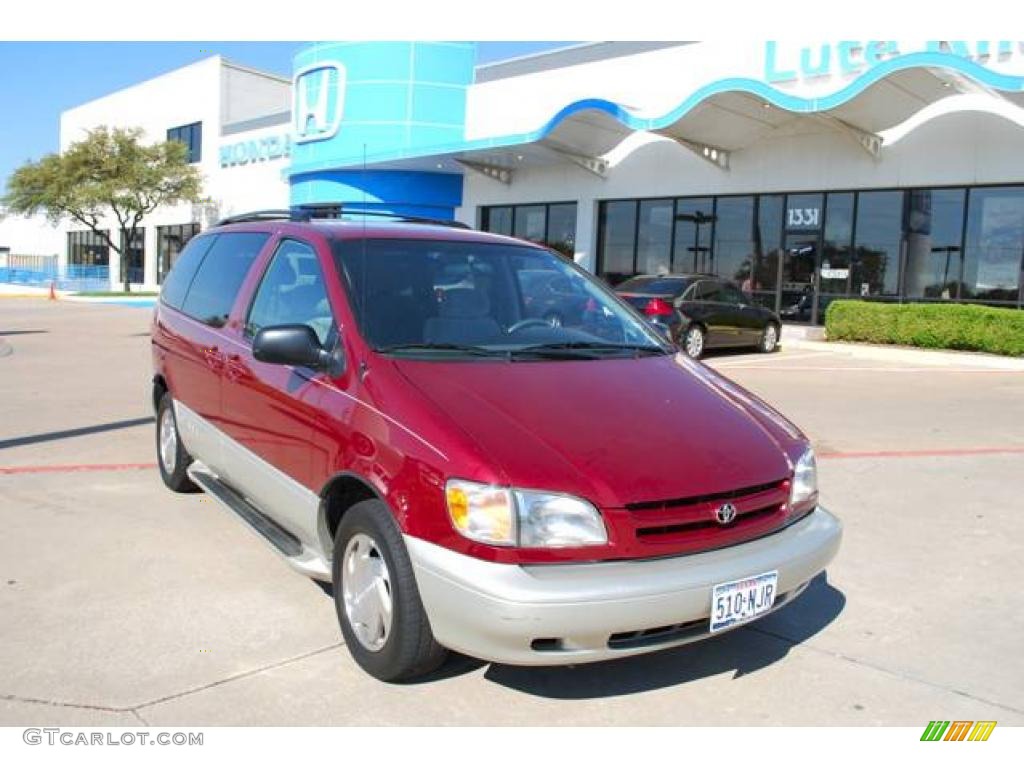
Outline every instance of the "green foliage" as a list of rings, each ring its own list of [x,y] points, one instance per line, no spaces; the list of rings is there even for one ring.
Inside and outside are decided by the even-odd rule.
[[[140,223],[144,217],[160,206],[200,201],[202,180],[198,169],[187,162],[187,148],[181,142],[163,142],[151,145],[141,144],[142,129],[109,128],[102,126],[89,132],[85,138],[70,145],[63,153],[46,155],[37,162],[29,162],[15,170],[8,181],[7,192],[2,201],[9,212],[29,216],[42,212],[54,225],[64,218],[70,218],[96,232],[111,250],[122,256],[122,272],[127,282],[127,270],[119,238],[111,238],[103,219],[112,216],[117,222],[117,230],[124,233],[126,243],[133,242]]]
[[[943,304],[892,304],[839,299],[829,305],[824,319],[829,340],[859,341],[882,344],[897,344],[937,349],[968,350],[1015,356],[1024,355],[1024,311],[973,305]]]

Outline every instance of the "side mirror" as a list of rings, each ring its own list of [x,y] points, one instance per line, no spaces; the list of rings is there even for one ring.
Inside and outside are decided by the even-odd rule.
[[[339,365],[339,358],[323,348],[314,332],[309,326],[301,324],[286,324],[288,325],[267,326],[258,331],[253,341],[253,355],[256,360],[267,363],[305,367],[315,370],[335,372]]]

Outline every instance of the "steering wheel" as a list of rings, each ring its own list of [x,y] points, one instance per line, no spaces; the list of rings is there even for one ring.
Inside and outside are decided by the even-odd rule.
[[[515,323],[506,330],[506,333],[510,335],[524,328],[536,325],[537,326],[551,327],[550,323],[542,318],[526,318]]]

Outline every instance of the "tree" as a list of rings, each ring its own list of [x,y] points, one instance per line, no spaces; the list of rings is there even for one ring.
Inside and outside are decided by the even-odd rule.
[[[186,146],[176,140],[146,146],[140,142],[143,130],[101,127],[89,131],[85,139],[71,144],[64,153],[46,155],[37,162],[29,162],[15,170],[9,179],[3,202],[10,212],[29,216],[42,212],[54,225],[67,216],[94,231],[120,259],[124,290],[129,291],[127,250],[134,242],[143,218],[161,206],[200,201],[202,180],[198,169],[188,163]],[[101,223],[109,213],[117,220],[120,239],[116,244]]]

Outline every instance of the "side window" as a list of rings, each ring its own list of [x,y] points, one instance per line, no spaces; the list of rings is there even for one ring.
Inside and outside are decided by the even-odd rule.
[[[225,233],[217,236],[197,271],[181,307],[182,311],[201,322],[218,327],[225,323],[236,298],[239,289],[254,260],[270,236],[264,233]]]
[[[714,281],[706,280],[708,281],[702,281],[698,289],[698,299],[702,301],[715,302],[723,301],[721,288],[721,284]]]
[[[262,327],[286,324],[304,324],[313,329],[322,345],[327,346],[335,326],[322,275],[316,254],[308,245],[293,240],[285,240],[280,244],[269,265],[254,298],[246,324],[246,334],[253,337]]]
[[[160,298],[162,302],[176,309],[180,309],[195,275],[208,250],[216,239],[215,236],[197,237],[190,240],[176,260],[168,275],[164,279],[160,293]]]
[[[723,301],[732,304],[745,304],[747,300],[744,294],[735,286],[731,284],[724,284],[722,288],[720,301]]]

